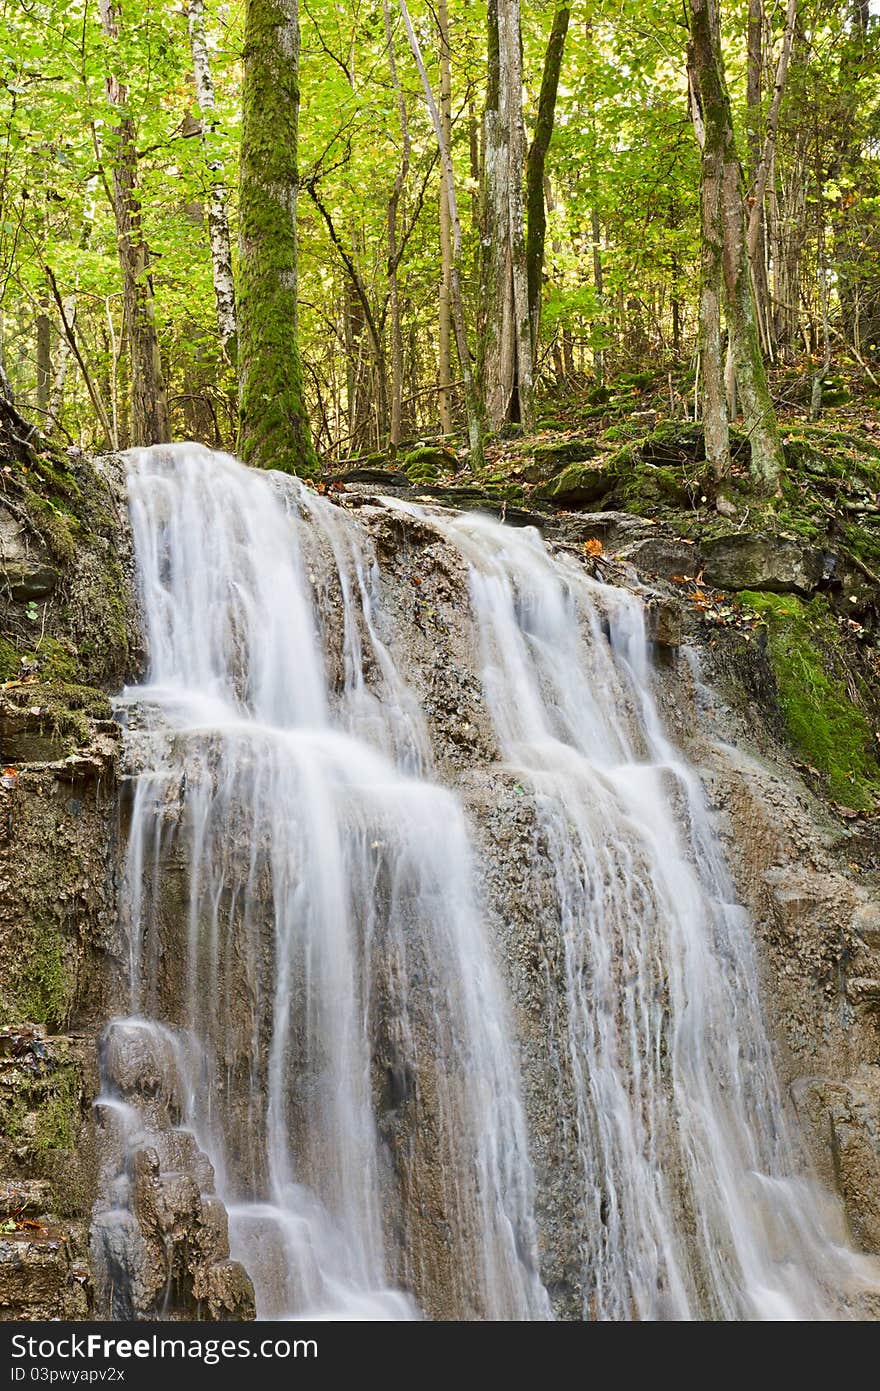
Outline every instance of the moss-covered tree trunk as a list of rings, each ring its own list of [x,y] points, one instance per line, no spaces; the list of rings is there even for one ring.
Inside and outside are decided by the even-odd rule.
[[[299,99],[299,33],[297,0],[246,0],[242,107],[240,206],[240,265],[238,319],[238,357],[241,455],[247,463],[304,475],[314,474],[318,468],[306,412],[297,331],[297,248],[296,217],[298,182],[297,149]]]
[[[722,275],[728,323],[745,423],[751,446],[751,473],[763,490],[776,490],[784,464],[781,440],[767,382],[756,324],[749,263],[742,169],[738,159],[720,41],[720,17],[718,0],[690,0],[691,40],[689,55],[692,67],[696,123],[702,124],[704,179],[707,168],[720,183],[720,211],[722,242]],[[704,390],[715,390],[715,381],[709,382],[708,364],[704,361]],[[717,228],[713,186],[712,217]],[[722,363],[719,390],[724,392]]]
[[[558,86],[570,16],[569,5],[563,4],[556,10],[547,46],[533,140],[529,150],[526,175],[527,233],[526,253],[529,311],[532,335],[533,351],[537,352],[540,323],[541,299],[546,230],[545,183],[546,159],[553,131]]]

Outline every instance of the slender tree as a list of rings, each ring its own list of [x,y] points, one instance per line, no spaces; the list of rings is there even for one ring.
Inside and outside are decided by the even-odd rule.
[[[445,180],[441,179],[439,199],[439,237],[441,257],[438,327],[439,410],[441,431],[445,434],[452,432],[452,360],[451,347],[452,331],[451,298],[452,260],[453,253],[451,220]],[[440,119],[444,142],[451,150],[452,136],[451,104],[452,100],[449,24],[447,0],[438,0],[437,14],[440,52]]]
[[[130,353],[131,400],[131,444],[146,445],[171,439],[170,419],[155,321],[153,284],[149,269],[150,258],[143,230],[138,180],[138,160],[135,122],[128,108],[128,88],[112,71],[105,79],[109,100],[117,115],[117,124],[113,132],[111,198],[116,226],[117,246],[123,284],[126,330]],[[102,25],[108,39],[114,42],[120,35],[120,6],[117,0],[99,0]]]
[[[438,106],[427,74],[421,49],[405,0],[398,0],[409,43],[419,74],[436,139],[448,205],[452,235],[452,259],[450,285],[452,314],[460,369],[464,386],[471,460],[471,467],[481,467],[483,456],[482,435],[479,403],[471,365],[461,284],[462,245],[461,226],[458,211],[451,151],[445,136]]]
[[[721,200],[722,162],[717,143],[707,143],[702,106],[696,87],[695,58],[691,44],[688,55],[689,101],[696,137],[701,153],[700,180],[700,280],[699,303],[699,367],[702,383],[702,401],[706,459],[716,478],[721,479],[727,475],[730,465],[729,425],[724,356],[722,351],[723,229]]]
[[[387,219],[388,243],[388,278],[392,344],[391,359],[391,391],[389,441],[392,454],[400,443],[404,368],[398,273],[399,254],[398,214],[401,197],[408,177],[411,153],[411,139],[405,98],[399,82],[389,0],[383,0],[383,10],[389,71],[397,103],[401,140],[401,160],[388,202]]]
[[[299,32],[297,0],[246,0],[243,75],[240,198],[240,255],[238,359],[241,451],[246,463],[301,474],[313,474],[318,470],[305,407],[297,328],[297,241],[296,218],[298,184]]]
[[[204,0],[189,0],[188,19],[197,99],[200,113],[201,137],[209,183],[209,191],[207,217],[218,330],[222,347],[228,361],[234,364],[236,352],[236,316],[231,245],[227,204],[228,198],[223,163],[216,146],[215,96],[204,23]]]
[[[483,298],[481,360],[481,384],[487,424],[496,431],[509,421],[520,421],[527,430],[533,425],[533,360],[523,208],[524,131],[522,109],[522,50],[519,0],[489,0],[487,86],[484,116],[484,202],[482,236],[483,258],[482,285]]]
[[[702,133],[702,227],[704,283],[700,309],[710,316],[701,328],[705,348],[715,333],[714,289],[720,252],[725,304],[739,391],[751,449],[751,471],[758,484],[771,491],[777,488],[784,463],[782,445],[767,382],[756,324],[750,273],[743,176],[737,153],[721,48],[719,0],[690,0],[691,34],[689,61],[692,77],[692,109]],[[715,386],[716,365],[704,350],[703,367],[707,407]],[[723,457],[710,457],[716,471],[725,466]]]
[[[558,87],[570,17],[569,4],[562,4],[555,13],[546,50],[533,140],[528,153],[526,180],[527,192],[527,241],[526,250],[529,310],[533,348],[536,353],[539,336],[546,229],[545,176],[547,155],[553,133]]]

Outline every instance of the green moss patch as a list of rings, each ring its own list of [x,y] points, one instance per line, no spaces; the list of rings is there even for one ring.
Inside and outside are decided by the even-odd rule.
[[[442,477],[454,474],[458,468],[457,456],[453,450],[441,447],[420,446],[405,455],[399,461],[400,468],[413,483],[433,483]]]
[[[831,795],[838,803],[864,811],[872,808],[880,794],[880,767],[875,753],[872,726],[866,714],[851,698],[848,687],[857,682],[848,664],[841,632],[824,595],[805,601],[789,595],[747,591],[740,594],[741,601],[764,619],[768,630],[768,650],[777,685],[778,697],[790,742],[802,759],[825,777]]]
[[[64,1028],[70,1010],[75,984],[72,973],[68,970],[64,938],[58,927],[46,922],[32,921],[22,925],[19,960],[8,964],[0,999],[0,1025],[10,1025],[24,1021],[45,1026],[52,1031]]]
[[[531,449],[532,460],[545,467],[548,475],[565,465],[584,462],[593,459],[599,451],[599,447],[595,441],[590,439],[572,438],[559,440],[538,442]]]

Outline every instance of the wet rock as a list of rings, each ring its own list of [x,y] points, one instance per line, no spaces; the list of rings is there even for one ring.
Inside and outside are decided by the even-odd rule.
[[[769,534],[743,533],[707,540],[702,543],[705,577],[710,584],[729,590],[755,590],[780,593],[790,592],[809,597],[823,580],[825,567],[823,552],[791,538]]]
[[[588,513],[578,516],[555,516],[547,521],[544,534],[580,545],[591,539],[601,540],[605,549],[609,551],[617,551],[639,538],[653,534],[656,530],[649,520],[626,512],[609,511]]]
[[[653,598],[647,602],[646,616],[648,636],[659,648],[676,649],[681,645],[683,621],[681,605],[673,599]]]
[[[59,581],[59,573],[54,567],[37,562],[7,560],[2,563],[2,573],[0,573],[0,585],[14,602],[23,603],[41,600],[52,594]]]
[[[653,535],[623,547],[619,551],[620,558],[634,565],[640,574],[670,578],[675,575],[694,575],[699,573],[702,567],[700,551],[694,544],[680,538],[658,535]]]
[[[181,1081],[178,1075],[173,1045],[169,1037],[150,1025],[121,1021],[107,1027],[101,1046],[102,1072],[107,1083],[128,1101],[138,1100],[147,1106],[151,1123],[158,1127],[166,1127],[178,1121],[182,1108],[180,1096]]]
[[[880,1066],[863,1065],[852,1077],[842,1081],[831,1079],[808,1079],[794,1091],[799,1112],[814,1134],[824,1137],[826,1147],[826,1173],[831,1173],[844,1201],[852,1236],[862,1249],[872,1252],[880,1251]]]
[[[90,1309],[88,1279],[82,1266],[77,1266],[72,1258],[70,1242],[64,1232],[55,1230],[42,1235],[25,1232],[0,1238],[0,1320],[29,1320],[80,1319],[89,1317]]]
[[[369,484],[377,487],[394,490],[410,488],[411,484],[409,478],[404,473],[386,468],[364,466],[352,468],[336,476],[345,483]]]
[[[0,1179],[0,1219],[19,1218],[23,1217],[31,1219],[48,1214],[52,1211],[53,1199],[51,1184],[46,1180],[28,1180]]]
[[[202,1308],[203,1317],[212,1321],[248,1321],[255,1318],[254,1292],[252,1283],[243,1265],[235,1260],[223,1260],[213,1264],[194,1282],[194,1294]]]

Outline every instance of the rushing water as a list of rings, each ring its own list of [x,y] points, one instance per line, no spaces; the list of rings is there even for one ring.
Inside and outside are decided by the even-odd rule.
[[[259,1312],[267,1316],[404,1317],[417,1313],[410,1291],[430,1289],[433,1265],[445,1263],[446,1313],[495,1319],[541,1317],[550,1311],[537,1269],[526,1137],[505,1002],[472,891],[467,829],[453,794],[421,776],[431,755],[421,713],[374,625],[375,567],[365,543],[334,507],[288,480],[253,473],[231,459],[191,445],[136,452],[129,460],[130,506],[149,656],[148,682],[125,697],[141,716],[128,737],[139,772],[134,790],[126,872],[133,1028],[173,1027],[204,1083],[187,1089],[182,1121],[210,1157],[230,1216],[231,1247],[253,1277]],[[330,692],[319,640],[318,565],[329,555],[343,635],[341,690]],[[433,1153],[425,1159],[414,1136],[411,1165],[430,1175],[432,1193],[419,1195],[405,1155],[391,1174],[376,1117],[403,1106]],[[427,1203],[446,1226],[435,1253],[406,1211]],[[124,1173],[111,1211],[130,1232]],[[384,1031],[381,1089],[373,1062],[379,1032]],[[401,1251],[387,1251],[391,1228],[403,1225]],[[127,1150],[145,1143],[136,1128]]]
[[[551,558],[536,533],[505,529],[479,516],[443,522],[442,529],[469,561],[471,597],[480,640],[484,692],[505,759],[536,796],[542,835],[553,864],[566,966],[564,1032],[577,1101],[578,1146],[587,1210],[582,1253],[587,1316],[602,1318],[820,1318],[833,1312],[843,1291],[857,1288],[871,1269],[843,1245],[841,1223],[831,1201],[806,1179],[780,1098],[762,1013],[750,920],[738,903],[708,818],[700,781],[665,736],[651,690],[644,606],[636,594],[594,583],[573,560]]]
[[[173,1077],[149,1095],[175,1095],[164,1121],[209,1156],[230,1220],[232,1250],[253,1277],[260,1315],[405,1318],[416,1315],[539,1319],[551,1313],[539,1272],[532,1175],[510,1013],[474,890],[469,831],[457,796],[433,781],[430,740],[419,703],[392,657],[377,566],[367,534],[349,515],[290,480],[255,473],[197,446],[135,451],[128,460],[131,512],[149,659],[148,681],[124,697],[134,780],[125,877],[132,1017],[109,1028],[104,1109],[115,1128],[95,1230],[114,1281],[137,1285],[140,1235],[132,1195],[133,1156],[156,1137],[156,1102],[132,1107],[111,1056],[146,1037]],[[575,1094],[583,1316],[592,1318],[831,1317],[863,1269],[838,1236],[833,1205],[806,1179],[778,1091],[760,1003],[749,920],[735,900],[695,775],[665,737],[652,697],[642,601],[590,580],[575,561],[551,557],[536,534],[392,504],[433,528],[466,559],[484,695],[503,760],[533,797],[554,888],[565,975],[549,1021]]]

